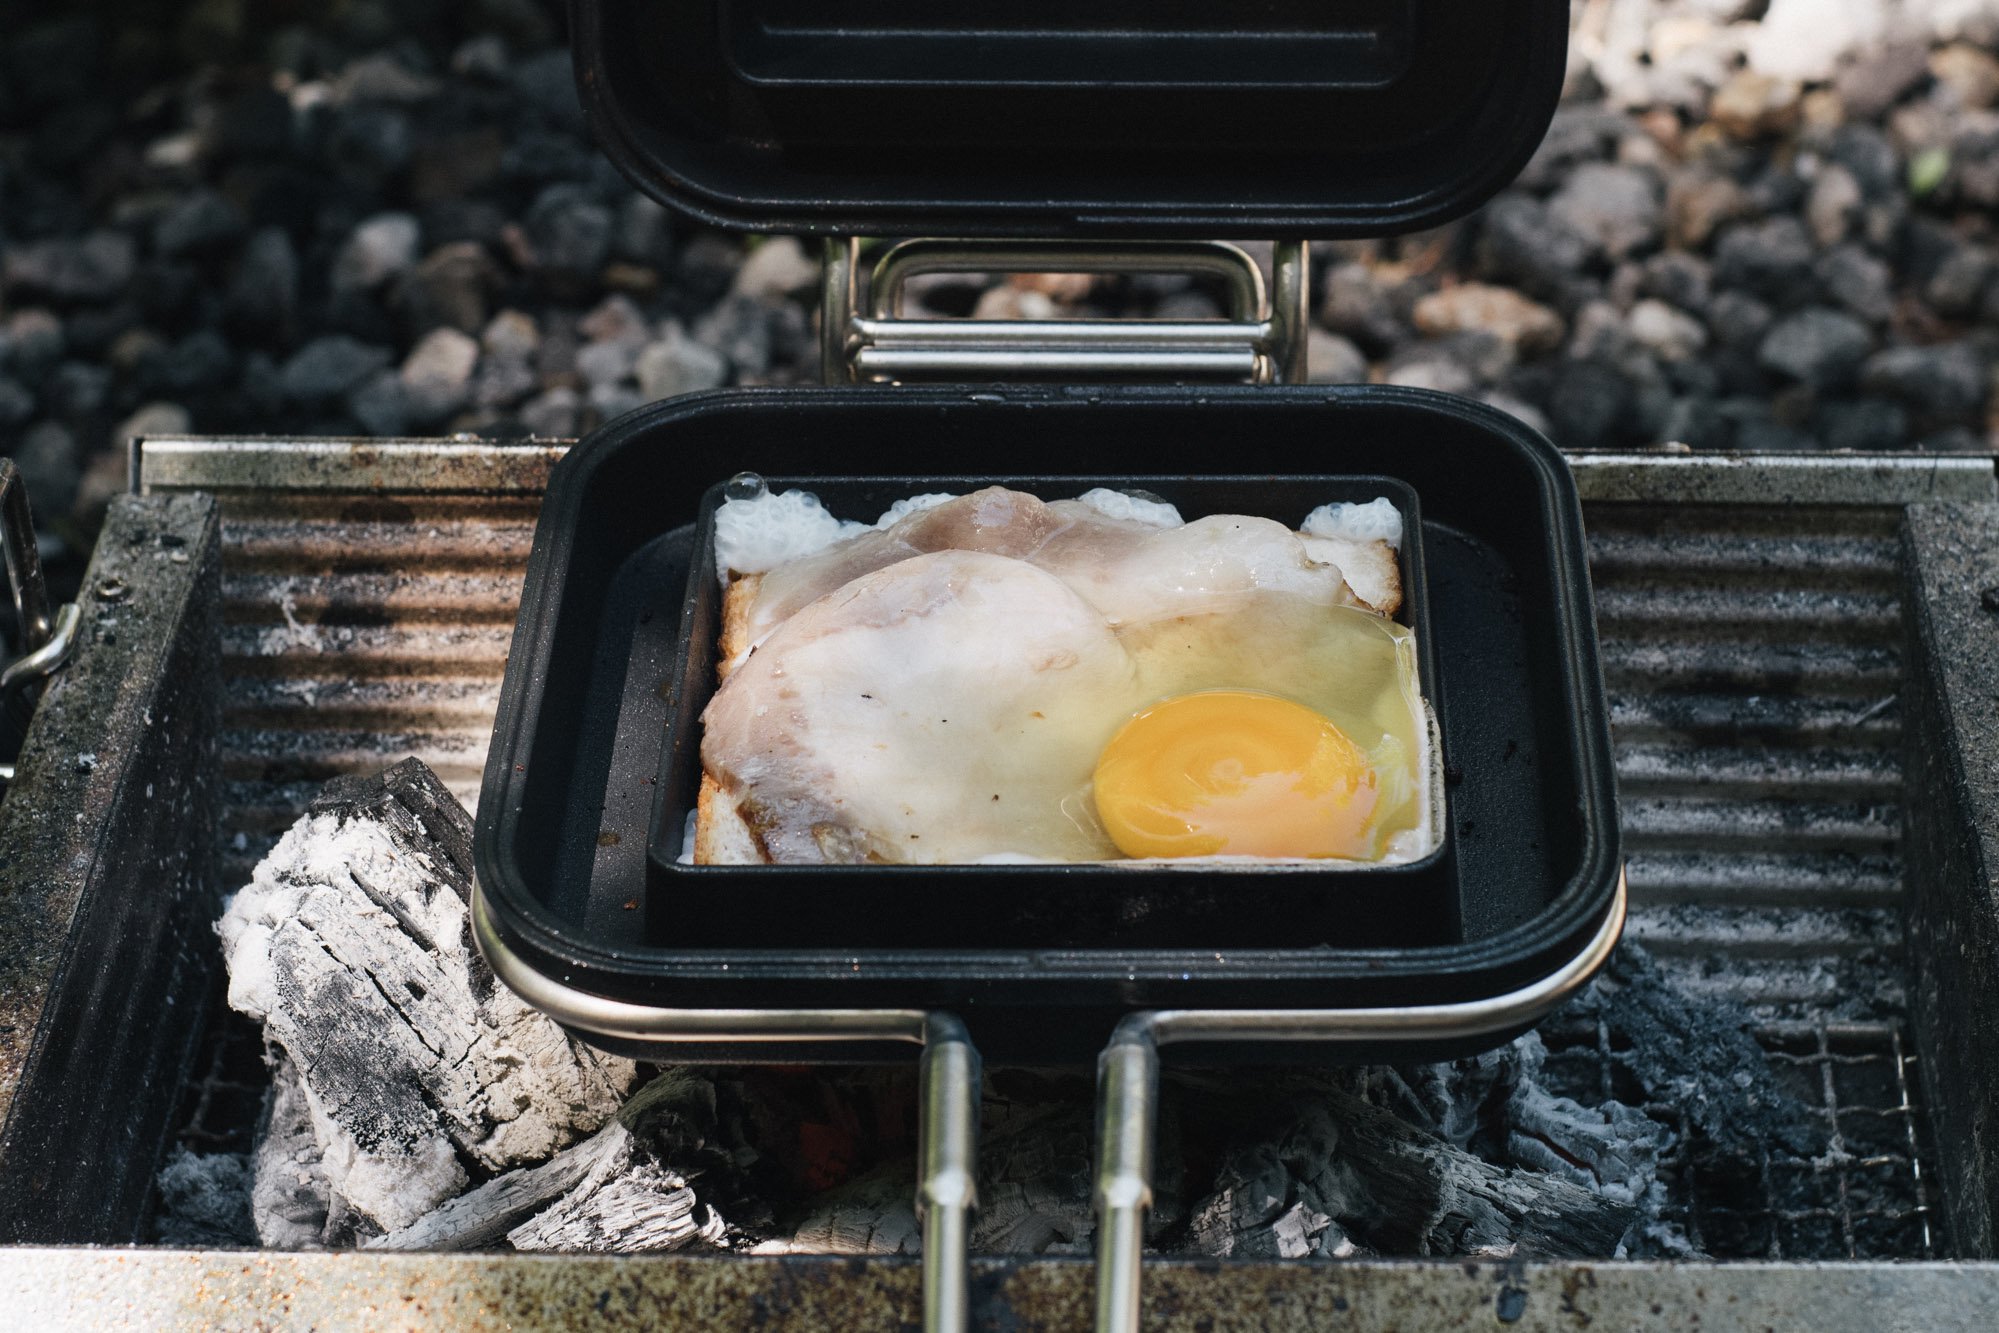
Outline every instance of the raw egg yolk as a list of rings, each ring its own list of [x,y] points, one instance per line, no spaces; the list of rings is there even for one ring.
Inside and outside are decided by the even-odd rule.
[[[1377,779],[1364,751],[1324,715],[1289,700],[1252,690],[1216,689],[1174,697],[1137,713],[1106,745],[1094,773],[1094,799],[1101,821],[1119,850],[1133,858],[1227,855],[1296,858],[1367,858],[1374,854],[1372,827],[1378,798]]]

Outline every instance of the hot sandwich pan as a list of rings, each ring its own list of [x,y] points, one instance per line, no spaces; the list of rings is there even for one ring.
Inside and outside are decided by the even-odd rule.
[[[598,430],[558,466],[540,519],[478,811],[476,933],[503,980],[601,1046],[671,1059],[848,1059],[895,1055],[874,1015],[954,1011],[989,1060],[1048,1064],[1088,1060],[1134,1011],[1351,1010],[1372,1014],[1362,1040],[1205,1038],[1197,1022],[1171,1031],[1195,1059],[1434,1059],[1504,1041],[1584,982],[1613,943],[1623,910],[1615,799],[1578,504],[1565,463],[1546,441],[1510,417],[1450,396],[1379,386],[1152,388],[820,388],[723,391],[649,406]],[[745,469],[836,490],[955,489],[947,480],[1001,476],[1163,491],[1191,518],[1249,500],[1294,523],[1316,505],[1392,479],[1420,500],[1419,605],[1428,692],[1441,728],[1448,815],[1442,851],[1417,865],[1333,872],[1177,871],[1166,885],[1125,883],[1095,867],[674,867],[690,769],[666,744],[689,746],[712,666],[683,617],[702,615],[696,526],[709,489]],[[744,1028],[747,1011],[816,1024],[810,1041],[772,1041]],[[714,1041],[689,1040],[688,1014],[711,1016]],[[653,1040],[652,1011],[673,1013],[671,1039]]]

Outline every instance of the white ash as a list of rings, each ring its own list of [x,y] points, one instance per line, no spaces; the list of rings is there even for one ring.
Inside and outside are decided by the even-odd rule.
[[[253,1246],[259,1241],[250,1209],[252,1162],[246,1153],[196,1153],[176,1147],[158,1173],[160,1222],[156,1236],[161,1244],[185,1248]]]
[[[598,1253],[631,1253],[679,1249],[698,1239],[714,1244],[725,1239],[725,1223],[714,1210],[698,1201],[684,1177],[653,1160],[621,1125],[612,1130],[613,1142],[585,1177],[553,1205],[506,1234],[514,1248],[525,1251],[586,1251]]]
[[[635,1077],[634,1065],[584,1047],[493,980],[469,945],[469,873],[439,839],[464,842],[470,822],[432,775],[418,768],[427,785],[411,807],[379,798],[313,811],[283,835],[220,921],[232,1007],[263,1022],[266,1041],[289,1057],[336,1213],[352,1209],[376,1232],[406,1228],[485,1174],[543,1160],[610,1119]],[[281,1078],[278,1104],[291,1110]]]
[[[403,1251],[458,1251],[485,1248],[500,1242],[509,1232],[563,1197],[584,1181],[606,1157],[624,1151],[631,1135],[615,1120],[584,1141],[567,1148],[544,1163],[507,1172],[450,1201],[405,1228],[365,1242],[363,1248]]]
[[[274,1062],[272,1086],[256,1142],[250,1205],[260,1245],[285,1250],[332,1247],[352,1238],[335,1233],[328,1223],[335,1217],[333,1190],[323,1166],[323,1153],[302,1083],[292,1062],[280,1054]],[[350,1221],[354,1215],[340,1210]]]

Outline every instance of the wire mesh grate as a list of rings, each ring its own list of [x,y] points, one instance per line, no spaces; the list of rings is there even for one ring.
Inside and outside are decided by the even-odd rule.
[[[1542,1030],[1550,1054],[1544,1073],[1551,1090],[1583,1101],[1617,1098],[1672,1128],[1675,1142],[1659,1165],[1668,1196],[1661,1219],[1681,1226],[1695,1247],[1717,1259],[1829,1260],[1932,1259],[1948,1254],[1931,1197],[1934,1176],[1925,1117],[1917,1100],[1917,1060],[1898,1023],[1788,1023],[1759,1026],[1754,1033],[1781,1082],[1813,1112],[1813,1123],[1823,1136],[1807,1156],[1765,1149],[1753,1163],[1708,1152],[1678,1105],[1646,1100],[1626,1054],[1616,1049],[1605,1023],[1587,1025],[1552,1025]]]
[[[177,1114],[175,1143],[195,1153],[250,1152],[272,1076],[265,1064],[263,1040],[257,1022],[227,1007],[217,987]]]

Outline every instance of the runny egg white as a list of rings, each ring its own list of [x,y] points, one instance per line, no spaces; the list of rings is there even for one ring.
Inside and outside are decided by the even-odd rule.
[[[1185,522],[1167,504],[1103,491],[1049,504],[1021,492],[992,488],[962,497],[915,497],[874,526],[840,523],[793,493],[726,501],[717,515],[717,551],[729,579],[724,681],[703,715],[702,763],[721,817],[739,818],[762,858],[777,863],[1260,859],[1328,863],[1398,862],[1425,854],[1435,841],[1429,735],[1411,633],[1364,599],[1329,555],[1344,550],[1353,566],[1380,560],[1389,506],[1316,510],[1304,536],[1266,518],[1219,514]],[[1356,579],[1380,602],[1391,591],[1378,568]]]

